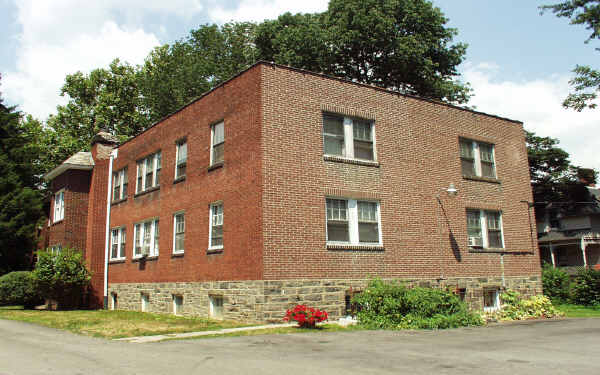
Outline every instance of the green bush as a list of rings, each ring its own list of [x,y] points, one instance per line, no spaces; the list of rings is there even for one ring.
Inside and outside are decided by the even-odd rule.
[[[572,290],[572,302],[576,304],[589,306],[596,305],[600,305],[600,271],[591,269],[583,270],[578,273],[575,278]]]
[[[38,304],[40,304],[42,301],[36,289],[32,272],[28,271],[16,271],[3,275],[0,279],[0,305],[22,305],[26,308],[31,308]]]
[[[415,287],[411,288],[395,283],[389,283],[376,279],[371,281],[365,291],[354,296],[352,302],[356,304],[358,308],[357,318],[360,324],[369,328],[398,329],[438,329],[477,325],[482,325],[484,321],[479,314],[469,311],[465,303],[461,301],[459,297],[452,292],[439,289]]]
[[[570,277],[566,272],[551,265],[546,263],[542,269],[542,279],[544,295],[548,297],[555,303],[560,304],[567,303],[570,299]]]
[[[557,310],[553,305],[550,299],[546,296],[540,295],[531,297],[527,299],[523,299],[520,293],[511,290],[507,290],[501,295],[502,305],[502,309],[489,315],[500,320],[522,320],[538,318],[552,318],[562,316],[562,313]]]
[[[60,308],[68,308],[79,307],[82,295],[89,284],[91,277],[87,269],[81,252],[73,249],[66,248],[57,254],[53,254],[47,250],[38,252],[37,255],[38,259],[33,274],[35,281],[37,287],[43,297],[56,301]]]

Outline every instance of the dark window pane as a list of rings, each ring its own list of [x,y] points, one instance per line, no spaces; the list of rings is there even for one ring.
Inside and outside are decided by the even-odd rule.
[[[349,238],[348,223],[346,222],[340,222],[328,221],[327,226],[327,237],[328,241],[332,241],[349,242]]]
[[[494,164],[492,163],[482,162],[481,165],[482,172],[482,176],[485,177],[495,178],[495,171]]]
[[[373,149],[373,144],[372,142],[368,142],[360,141],[356,139],[354,139],[354,157],[360,159],[370,160],[374,160]]]
[[[223,161],[224,157],[224,143],[223,143],[213,147],[213,164]]]
[[[488,235],[489,247],[494,248],[503,248],[502,243],[501,232],[499,231],[488,231]]]
[[[214,226],[212,227],[211,240],[211,246],[213,247],[218,246],[222,246],[223,244],[223,226]]]
[[[461,159],[462,173],[463,175],[468,176],[475,176],[475,164],[474,160],[470,159]]]
[[[378,243],[379,241],[378,223],[359,223],[359,242],[365,242]]]

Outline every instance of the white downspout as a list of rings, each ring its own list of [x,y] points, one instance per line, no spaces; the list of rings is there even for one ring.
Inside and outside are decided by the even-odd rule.
[[[117,157],[118,149],[112,149],[109,160],[108,183],[107,198],[106,221],[105,244],[104,274],[103,287],[103,294],[104,298],[103,302],[104,306],[104,309],[108,309],[108,269],[109,251],[110,229],[111,198],[112,188],[112,180],[113,160]]]
[[[586,245],[585,236],[582,236],[581,241],[580,247],[581,247],[583,259],[584,267],[585,268],[587,269]]]

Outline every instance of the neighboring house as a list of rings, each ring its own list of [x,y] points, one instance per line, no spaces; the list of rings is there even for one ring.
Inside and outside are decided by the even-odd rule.
[[[574,273],[583,268],[591,268],[600,269],[600,190],[593,185],[586,187],[590,198],[586,201],[578,202],[573,210],[563,210],[553,209],[552,203],[537,223],[538,237],[541,261],[557,267],[564,268],[567,272]],[[559,209],[559,205],[554,204]]]
[[[370,278],[398,279],[413,284],[455,289],[474,309],[496,309],[500,290],[508,286],[529,295],[541,293],[539,253],[533,227],[533,215],[528,204],[532,199],[522,123],[446,104],[261,61],[120,145],[110,134],[100,133],[92,142],[91,153],[79,153],[48,174],[54,193],[49,244],[82,248],[93,272],[93,302],[101,306],[103,294],[113,308],[262,321],[280,320],[288,307],[301,302],[327,310],[333,318],[345,315],[352,294],[363,289]],[[104,267],[106,250],[108,267]]]

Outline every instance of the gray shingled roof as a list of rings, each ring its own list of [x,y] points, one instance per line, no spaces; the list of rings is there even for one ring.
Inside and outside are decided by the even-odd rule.
[[[78,152],[66,160],[60,165],[44,175],[44,179],[48,181],[52,180],[66,171],[70,169],[89,170],[93,169],[95,164],[91,154],[91,152]]]

